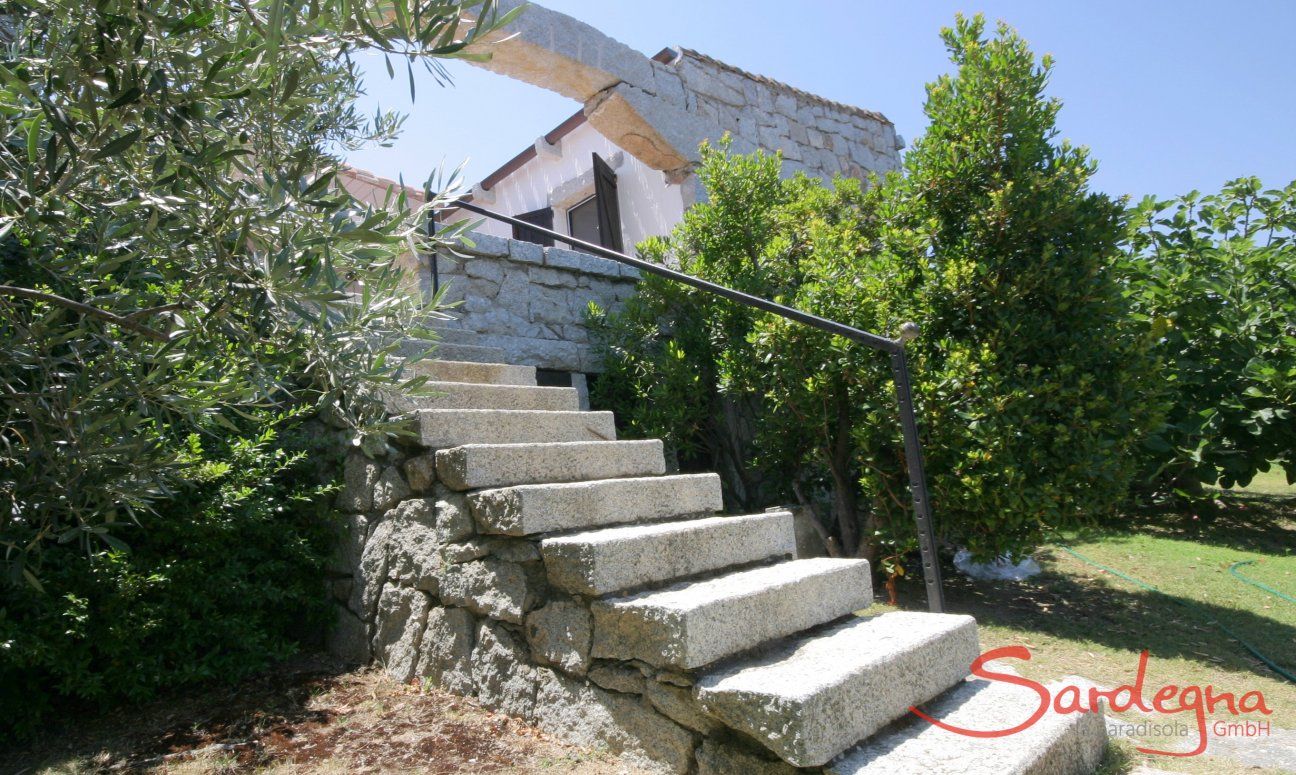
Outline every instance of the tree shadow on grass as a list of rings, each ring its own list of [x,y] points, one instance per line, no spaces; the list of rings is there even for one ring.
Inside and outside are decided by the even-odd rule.
[[[1102,526],[1083,530],[1074,535],[1076,540],[1081,542],[1125,535],[1144,534],[1281,557],[1291,555],[1296,549],[1296,497],[1225,493],[1217,502],[1203,504],[1195,509],[1182,507],[1162,506],[1143,509],[1129,513],[1118,520]]]
[[[1096,582],[1085,583],[1070,576],[1046,572],[1026,581],[973,581],[951,572],[944,579],[947,612],[972,614],[979,623],[1038,632],[1069,640],[1094,642],[1104,646],[1136,652],[1147,649],[1153,657],[1186,659],[1216,668],[1282,679],[1211,622],[1219,621],[1289,672],[1296,672],[1296,627],[1247,611],[1213,605],[1157,592],[1123,589]],[[901,588],[901,607],[919,609],[926,608],[921,584],[907,583]],[[1131,661],[1131,678],[1136,665]]]

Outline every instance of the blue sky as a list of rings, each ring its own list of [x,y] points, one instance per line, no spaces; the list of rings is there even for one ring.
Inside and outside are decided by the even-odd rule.
[[[1195,189],[1216,191],[1224,181],[1242,175],[1259,175],[1270,187],[1296,180],[1296,53],[1291,36],[1296,26],[1296,0],[1144,0],[1061,2],[998,0],[955,2],[944,0],[829,0],[775,3],[770,0],[657,0],[631,3],[620,0],[547,0],[541,4],[579,18],[650,56],[666,45],[682,45],[832,99],[880,111],[889,117],[907,140],[921,135],[926,122],[922,112],[925,83],[951,68],[937,33],[959,12],[984,12],[991,21],[1001,19],[1018,28],[1037,54],[1052,53],[1057,61],[1050,92],[1065,102],[1059,121],[1062,136],[1090,148],[1100,167],[1094,185],[1110,193],[1172,195]],[[466,159],[468,180],[479,180],[580,107],[555,94],[457,62],[449,63],[455,85],[443,88],[421,73],[413,104],[403,70],[391,82],[379,58],[366,62],[368,91],[361,107],[371,112],[378,105],[410,114],[402,137],[393,147],[353,153],[351,163],[416,185],[441,163],[453,168]]]

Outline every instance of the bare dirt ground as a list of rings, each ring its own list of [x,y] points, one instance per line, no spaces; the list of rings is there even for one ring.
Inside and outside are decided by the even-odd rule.
[[[34,747],[0,754],[0,773],[31,775],[78,775],[90,773],[292,773],[559,773],[579,775],[640,775],[640,771],[605,753],[563,744],[512,718],[484,710],[473,701],[425,687],[397,684],[375,669],[347,672],[323,656],[293,661],[268,674],[230,688],[161,701],[89,721],[75,720]]]

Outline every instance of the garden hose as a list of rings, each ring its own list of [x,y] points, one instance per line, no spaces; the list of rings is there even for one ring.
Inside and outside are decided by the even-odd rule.
[[[1245,583],[1292,603],[1296,603],[1296,598],[1283,592],[1249,578],[1240,573],[1236,569],[1242,566],[1252,565],[1257,562],[1254,560],[1234,562],[1229,569],[1230,574]]]
[[[1296,685],[1296,675],[1278,665],[1248,642],[1239,636],[1222,623],[1215,619],[1191,602],[1168,595],[1172,601],[1196,614],[1205,621],[1214,625],[1230,638],[1238,642],[1249,652],[1276,673]],[[1059,548],[1084,563],[1103,570],[1146,590],[1161,594],[1166,594],[1152,585],[1097,562],[1062,544],[1058,544]],[[1276,593],[1283,597],[1288,597],[1280,593]]]

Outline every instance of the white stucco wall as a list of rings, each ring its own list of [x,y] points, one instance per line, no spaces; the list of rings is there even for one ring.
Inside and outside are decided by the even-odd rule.
[[[570,132],[555,145],[540,151],[538,155],[491,189],[495,201],[475,200],[483,206],[508,215],[516,215],[550,206],[554,208],[555,230],[567,234],[566,208],[593,195],[592,154],[597,152],[616,171],[623,242],[627,252],[646,237],[667,235],[683,217],[684,195],[680,185],[667,183],[663,172],[652,169],[614,144],[586,122]],[[479,228],[483,233],[508,238],[513,232],[508,225],[488,220]]]

